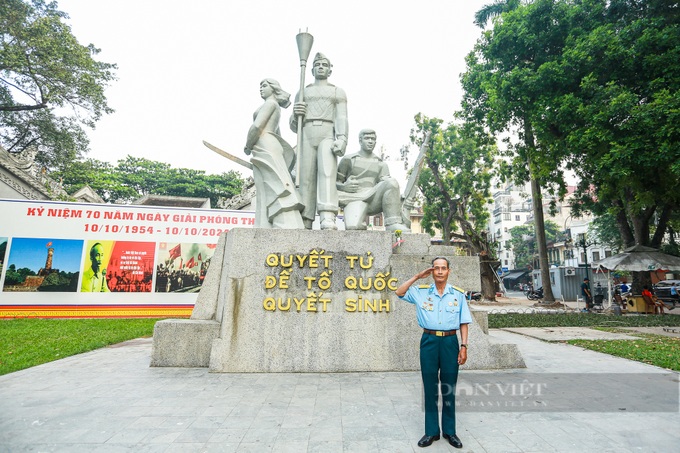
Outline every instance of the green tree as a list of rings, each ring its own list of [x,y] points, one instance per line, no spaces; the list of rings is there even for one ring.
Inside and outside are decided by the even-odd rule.
[[[74,279],[77,284],[78,273],[75,274],[75,280],[74,278],[74,274],[62,271],[60,272],[52,272],[47,275],[40,286],[38,287],[38,291],[53,292],[65,292],[71,291],[75,292],[77,285],[73,285]]]
[[[583,4],[588,32],[575,32],[553,72],[569,82],[573,89],[553,94],[554,108],[546,118],[554,127],[554,146],[569,149],[567,162],[581,178],[579,208],[614,219],[625,247],[639,244],[660,248],[680,201],[680,14],[676,4],[659,0],[606,2],[592,0]]]
[[[40,0],[4,0],[0,5],[0,144],[9,151],[15,153],[31,148],[38,150],[37,160],[52,169],[57,163],[74,159],[87,151],[89,143],[82,126],[93,127],[102,114],[113,112],[107,103],[103,90],[114,78],[115,65],[97,61],[93,57],[100,51],[92,45],[82,46],[73,35],[69,26],[62,21],[69,17],[57,9],[57,3]]]
[[[605,213],[594,218],[589,227],[589,236],[594,237],[598,244],[607,246],[611,249],[613,253],[620,253],[625,247],[625,245],[620,234],[615,217],[609,213]]]
[[[124,184],[120,174],[117,171],[115,166],[109,163],[90,158],[80,160],[75,160],[63,166],[58,170],[50,174],[50,176],[59,180],[67,193],[72,194],[86,185],[90,186],[106,203],[124,202],[138,198],[138,193],[135,189]]]
[[[551,88],[548,81],[539,73],[539,68],[552,63],[560,54],[561,44],[565,39],[565,6],[551,0],[539,0],[529,5],[520,5],[503,13],[503,21],[495,21],[493,30],[485,31],[466,60],[467,69],[461,78],[464,90],[463,111],[468,121],[484,124],[492,134],[515,134],[515,141],[506,140],[507,150],[502,175],[513,179],[519,183],[530,181],[539,260],[541,269],[548,269],[548,259],[542,199],[542,188],[561,197],[567,192],[559,165],[563,158],[555,152],[558,148],[547,148],[542,141],[543,128],[538,127],[545,115],[545,106],[541,104],[545,91]],[[554,301],[548,273],[541,272],[546,302]]]
[[[499,17],[504,13],[516,9],[520,4],[520,0],[496,0],[496,2],[485,5],[475,13],[474,24],[481,28],[485,28],[489,21],[493,20],[494,18]]]
[[[535,225],[529,224],[514,227],[510,229],[511,238],[510,243],[515,259],[515,268],[521,268],[534,267],[536,258],[538,253],[535,231]],[[562,233],[559,227],[555,222],[549,220],[545,222],[545,228],[546,240],[549,242],[554,242],[561,238]]]
[[[116,203],[129,203],[138,198],[148,194],[204,198],[210,198],[212,206],[217,206],[219,200],[229,198],[240,192],[243,182],[238,173],[232,171],[216,175],[208,175],[204,171],[181,168],[172,168],[169,164],[131,156],[127,156],[115,165],[93,159],[80,160],[69,163],[51,175],[61,180],[67,192],[72,193],[87,184],[107,202]]]
[[[545,189],[556,182],[558,195],[564,194],[560,175],[564,167],[572,169],[580,176],[579,197],[572,205],[575,216],[586,210],[598,215],[608,214],[614,217],[625,246],[637,244],[659,247],[678,203],[680,178],[680,125],[680,13],[675,3],[658,0],[641,1],[633,0],[538,0],[503,14],[503,21],[495,21],[493,30],[486,31],[468,58],[468,71],[463,77],[466,93],[464,108],[468,116],[482,120],[493,131],[510,131],[517,127],[518,142],[511,150],[508,174],[524,180],[526,175]]]
[[[22,268],[16,269],[16,265],[12,264],[8,267],[6,272],[5,279],[5,285],[20,285],[25,281],[27,276],[34,276],[37,274],[30,269],[26,268]]]
[[[431,134],[430,140],[425,159],[425,166],[419,178],[419,188],[425,199],[423,205],[424,215],[422,223],[427,233],[434,234],[434,228],[441,229],[443,242],[447,245],[453,237],[465,240],[472,252],[482,256],[481,274],[483,295],[486,299],[495,300],[494,270],[489,265],[489,260],[494,259],[495,248],[489,243],[488,226],[489,213],[487,207],[490,202],[491,171],[496,149],[489,137],[479,133],[472,124],[458,125],[453,123],[443,126],[443,120],[436,118],[428,118],[420,113],[415,116],[416,125],[411,132],[411,142],[422,146],[422,138],[428,130]]]

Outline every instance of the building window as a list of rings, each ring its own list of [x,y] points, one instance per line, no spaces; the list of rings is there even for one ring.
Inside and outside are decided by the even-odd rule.
[[[376,215],[373,220],[374,220],[373,226],[382,226],[382,216],[380,215]]]
[[[520,221],[520,215],[515,215],[515,219],[516,221]]]
[[[509,252],[506,252],[505,257],[508,258],[509,258]]]
[[[592,254],[592,259],[593,261],[597,261],[600,260],[600,252],[598,251],[593,251]]]
[[[586,262],[586,257],[585,253],[581,253],[580,256],[580,261],[584,263]]]
[[[507,221],[511,220],[511,214],[509,213],[503,213],[503,220],[507,220]]]
[[[610,250],[605,250],[605,258],[612,256],[612,251]]]
[[[506,232],[508,232],[508,228],[506,227],[504,227],[504,232],[508,233]]]
[[[507,266],[508,264],[508,260],[504,260],[504,265]]]

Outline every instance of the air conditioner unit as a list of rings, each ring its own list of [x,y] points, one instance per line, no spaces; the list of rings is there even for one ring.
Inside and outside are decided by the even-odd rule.
[[[565,268],[565,276],[575,276],[576,274],[576,270],[572,267],[567,267],[569,268]]]

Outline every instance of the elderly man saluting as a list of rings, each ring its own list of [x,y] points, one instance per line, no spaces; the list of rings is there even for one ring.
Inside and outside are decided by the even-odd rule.
[[[462,448],[462,443],[456,434],[455,415],[455,390],[459,365],[463,365],[467,359],[468,324],[472,322],[470,311],[463,291],[447,283],[450,272],[450,261],[443,257],[436,257],[432,262],[432,267],[426,269],[412,277],[397,288],[396,293],[400,298],[416,306],[418,324],[424,329],[420,344],[420,363],[424,390],[425,414],[425,434],[418,443],[418,447],[427,447],[440,438],[440,430],[438,405],[440,380],[443,388],[442,431],[443,436],[454,448]],[[434,280],[434,284],[412,286],[416,281],[431,276]],[[460,346],[456,333],[460,329],[461,341]]]

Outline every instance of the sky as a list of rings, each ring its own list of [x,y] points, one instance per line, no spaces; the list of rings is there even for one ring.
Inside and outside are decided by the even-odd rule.
[[[54,248],[54,252],[52,264],[52,268],[67,272],[77,272],[80,266],[83,249],[83,240],[76,240],[45,238],[13,238],[7,266],[15,265],[17,269],[24,268],[30,269],[37,273],[40,269],[45,267],[46,261],[48,254],[48,248]]]
[[[316,51],[324,53],[334,64],[330,82],[344,89],[348,98],[349,138],[347,153],[358,151],[358,132],[366,127],[378,131],[377,153],[383,146],[392,161],[399,159],[400,147],[410,144],[409,137],[416,113],[451,121],[462,97],[459,76],[465,69],[464,56],[471,51],[482,31],[473,24],[474,13],[491,0],[423,0],[415,2],[356,1],[318,2],[295,0],[226,1],[208,0],[183,1],[171,0],[58,0],[59,8],[71,17],[66,21],[81,44],[93,44],[102,50],[96,59],[118,65],[117,78],[106,90],[109,105],[117,111],[102,118],[94,131],[88,131],[91,150],[88,157],[113,163],[130,155],[168,163],[175,167],[198,169],[214,175],[234,169],[249,177],[251,172],[202,146],[203,139],[239,157],[248,158],[242,153],[254,111],[260,106],[259,83],[264,78],[275,78],[293,97],[300,87],[300,65],[295,36],[300,31],[309,31],[315,38],[305,76],[306,83],[312,83],[311,62]],[[292,107],[282,111],[281,135],[294,146],[297,137],[287,126]],[[411,145],[410,166],[415,160],[417,149]],[[404,164],[390,164],[394,174]]]

